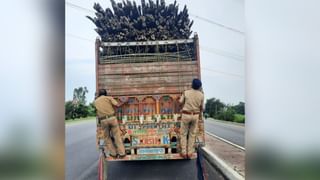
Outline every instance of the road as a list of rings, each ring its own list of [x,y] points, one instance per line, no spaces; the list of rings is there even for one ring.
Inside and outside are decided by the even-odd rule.
[[[90,121],[86,122],[82,122],[78,124],[66,125],[66,152],[65,156],[66,162],[66,174],[65,178],[68,180],[96,180],[98,171],[97,170],[98,160],[99,154],[96,149],[95,142],[95,121]],[[186,160],[164,161],[148,161],[114,162],[109,162],[108,167],[108,179],[115,180],[113,179],[122,180],[162,180],[197,180],[197,167],[196,160]],[[225,178],[213,167],[205,161],[204,164],[208,179],[213,179],[220,180]]]
[[[96,149],[95,139],[96,133],[96,128],[95,121],[90,121],[86,122],[81,122],[77,124],[66,125],[65,134],[65,171],[66,171],[65,175],[65,179],[70,180],[76,180],[80,178],[85,179],[89,174],[96,175],[91,177],[93,179],[97,179],[97,175],[98,171],[97,166],[97,162],[99,157],[99,153]]]
[[[205,120],[205,130],[220,137],[229,141],[240,146],[245,147],[245,127],[240,125],[228,123],[227,122],[212,120],[209,119]]]

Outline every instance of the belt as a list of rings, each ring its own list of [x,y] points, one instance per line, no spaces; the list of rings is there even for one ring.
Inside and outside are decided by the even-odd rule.
[[[184,114],[193,115],[197,115],[201,113],[199,112],[191,112],[183,110],[182,113]]]
[[[98,117],[98,121],[99,119],[100,121],[106,119],[113,117],[115,116],[113,115],[105,115],[107,116]]]

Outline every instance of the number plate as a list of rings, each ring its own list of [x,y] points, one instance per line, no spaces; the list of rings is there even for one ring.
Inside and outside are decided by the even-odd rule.
[[[165,154],[165,149],[163,148],[140,148],[137,150],[137,154]]]

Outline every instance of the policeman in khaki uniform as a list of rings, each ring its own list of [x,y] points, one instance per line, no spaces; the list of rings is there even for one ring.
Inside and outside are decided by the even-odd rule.
[[[193,79],[192,84],[192,89],[184,91],[184,92],[180,98],[179,101],[182,105],[182,115],[181,119],[180,138],[181,150],[180,155],[184,158],[192,158],[192,153],[196,152],[195,151],[194,145],[195,141],[196,132],[198,121],[202,112],[204,97],[203,93],[201,89],[202,84],[200,80],[198,79]],[[188,139],[187,137],[188,134]]]
[[[107,96],[107,91],[104,89],[100,89],[99,92],[98,96],[95,101],[95,106],[97,110],[97,114],[98,118],[100,121],[102,126],[105,130],[106,145],[111,157],[124,157],[125,155],[125,149],[122,141],[121,134],[121,133],[115,113],[113,106],[115,106],[119,107],[121,104],[116,101],[113,97],[109,96]],[[110,133],[111,132],[114,138],[115,144],[113,144]]]

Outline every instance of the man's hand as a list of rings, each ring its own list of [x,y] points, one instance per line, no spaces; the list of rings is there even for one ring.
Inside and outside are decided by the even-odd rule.
[[[203,120],[203,112],[200,112],[199,116],[199,120]]]
[[[201,104],[200,109],[199,120],[203,120],[203,106]]]
[[[127,133],[126,129],[124,129],[121,125],[120,127],[121,134],[122,136],[125,135]]]
[[[117,103],[116,107],[119,107],[126,103],[126,101],[124,101],[124,102],[120,100],[119,102],[118,100],[118,105]]]

